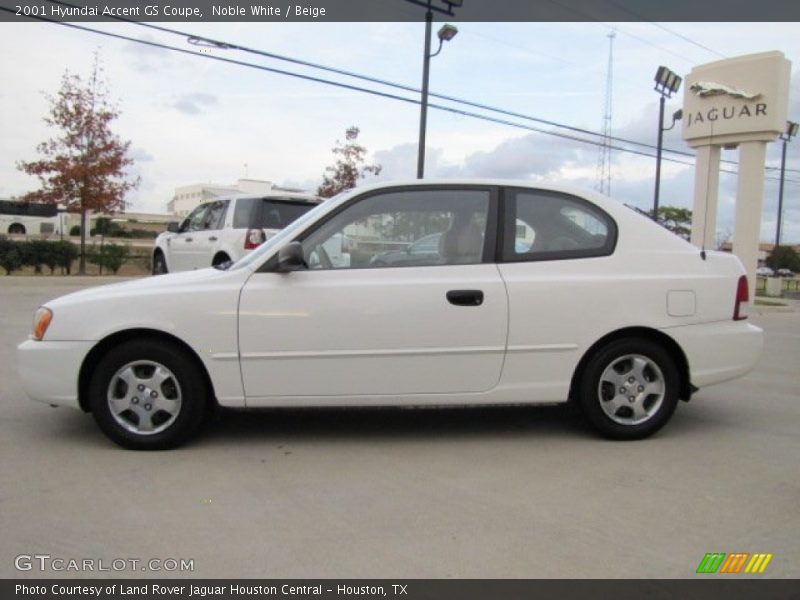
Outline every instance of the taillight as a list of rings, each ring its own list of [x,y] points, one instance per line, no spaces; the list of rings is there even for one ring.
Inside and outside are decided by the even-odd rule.
[[[263,230],[257,229],[249,229],[246,234],[244,244],[244,250],[251,250],[256,248],[266,240],[266,236]]]
[[[733,316],[733,320],[743,320],[747,318],[747,316],[744,312],[742,305],[749,302],[749,287],[746,275],[742,275],[738,281],[736,293],[735,306]]]

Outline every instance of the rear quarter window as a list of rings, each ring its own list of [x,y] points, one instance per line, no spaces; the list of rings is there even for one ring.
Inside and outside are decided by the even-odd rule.
[[[276,198],[244,198],[237,200],[232,227],[246,229],[282,229],[316,206],[315,203]]]
[[[508,190],[504,228],[503,261],[510,262],[552,260],[606,256],[613,253],[617,238],[617,226],[611,217],[601,209],[588,201],[571,195],[543,190]]]

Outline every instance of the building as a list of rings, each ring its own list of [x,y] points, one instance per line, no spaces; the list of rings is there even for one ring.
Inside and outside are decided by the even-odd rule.
[[[238,194],[251,194],[255,195],[268,193],[272,191],[297,192],[303,192],[303,190],[279,187],[268,181],[249,179],[239,179],[236,184],[229,185],[205,184],[193,184],[175,188],[174,196],[167,205],[167,212],[179,218],[184,218],[199,204],[216,198]]]

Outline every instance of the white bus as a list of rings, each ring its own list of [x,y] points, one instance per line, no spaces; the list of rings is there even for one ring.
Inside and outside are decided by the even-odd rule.
[[[0,200],[0,234],[21,235],[59,235],[69,233],[65,230],[68,220],[68,214],[60,212],[57,206],[48,204],[17,201],[18,200]]]

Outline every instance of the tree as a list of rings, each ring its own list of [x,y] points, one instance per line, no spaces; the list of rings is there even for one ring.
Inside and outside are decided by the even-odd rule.
[[[800,256],[792,246],[776,246],[766,259],[766,265],[770,268],[776,271],[779,269],[788,269],[794,272],[800,272]]]
[[[364,178],[368,172],[376,175],[380,174],[383,166],[375,164],[364,165],[367,149],[356,142],[360,131],[359,127],[353,126],[346,130],[345,143],[338,141],[332,151],[338,158],[335,165],[327,167],[323,176],[323,182],[316,191],[318,195],[326,198],[331,197],[342,191],[355,187],[359,179]]]
[[[62,78],[61,87],[56,96],[48,96],[51,111],[44,120],[50,126],[59,130],[57,136],[36,146],[42,158],[30,162],[20,161],[17,166],[21,170],[40,179],[41,189],[25,195],[24,200],[65,205],[67,212],[79,212],[83,224],[88,211],[114,212],[125,208],[124,195],[139,184],[139,179],[128,179],[125,169],[134,163],[128,154],[131,142],[123,141],[110,130],[110,123],[120,115],[109,99],[99,59],[96,54],[91,76],[86,83],[79,76],[66,71]],[[80,261],[79,274],[85,274],[85,227],[81,227]]]
[[[659,206],[657,219],[658,223],[681,237],[688,240],[691,234],[692,212],[690,209],[670,206]]]

